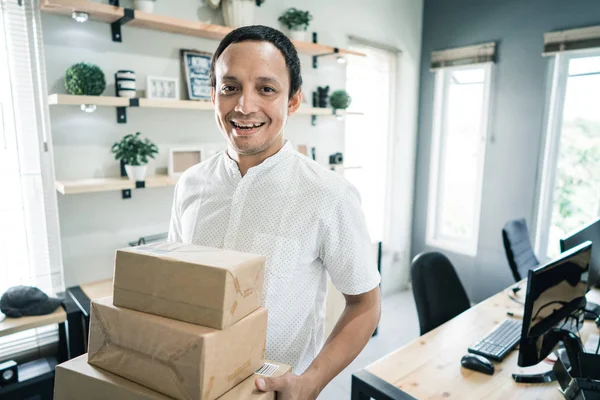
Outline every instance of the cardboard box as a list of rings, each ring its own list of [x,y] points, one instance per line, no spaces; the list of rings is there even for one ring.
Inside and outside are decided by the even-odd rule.
[[[108,399],[119,400],[173,400],[171,398],[102,369],[93,366],[88,363],[87,353],[57,366],[56,371],[54,390],[54,400],[104,400]],[[220,400],[275,400],[275,392],[264,393],[255,389],[255,380],[258,376],[254,374],[217,399]],[[277,370],[270,376],[279,376],[292,370],[290,366],[267,361],[278,366]]]
[[[223,329],[234,324],[260,307],[262,302],[265,257],[253,254],[171,242],[166,242],[117,250],[115,263],[114,286],[114,305],[218,329]]]
[[[261,308],[225,330],[219,330],[117,307],[112,304],[112,297],[91,302],[90,334],[88,353],[90,363],[166,395],[181,400],[211,400],[215,399],[248,377],[263,364],[266,339],[267,309]]]

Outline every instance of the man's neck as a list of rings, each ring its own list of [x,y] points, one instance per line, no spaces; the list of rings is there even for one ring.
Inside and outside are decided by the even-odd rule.
[[[256,166],[260,164],[265,160],[280,151],[283,147],[286,141],[281,137],[273,142],[266,150],[257,154],[251,155],[242,155],[238,153],[230,147],[227,150],[229,157],[237,163],[242,177],[246,175],[247,171],[251,168]]]

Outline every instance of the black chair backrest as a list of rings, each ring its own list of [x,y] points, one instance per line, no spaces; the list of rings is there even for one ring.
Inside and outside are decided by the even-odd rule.
[[[518,219],[516,220],[508,221],[504,226],[502,230],[502,234],[504,246],[509,265],[513,274],[516,283],[528,275],[528,271],[538,266],[539,262],[534,252],[531,244],[525,219]]]
[[[411,276],[413,292],[420,323],[421,335],[425,334],[470,308],[470,303],[463,286],[450,260],[443,254],[436,252],[418,254],[413,260],[411,268]]]

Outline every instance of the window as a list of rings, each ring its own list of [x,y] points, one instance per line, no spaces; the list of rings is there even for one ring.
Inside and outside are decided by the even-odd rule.
[[[600,50],[591,52],[563,53],[556,55],[548,116],[547,135],[545,151],[537,230],[536,250],[542,259],[555,256],[560,252],[559,240],[574,231],[600,217],[600,114],[599,110],[600,98]]]
[[[362,206],[372,242],[383,241],[385,228],[386,202],[388,191],[388,164],[390,160],[388,153],[391,133],[394,98],[396,56],[394,52],[356,43],[351,40],[351,49],[366,54],[368,57],[356,57],[349,62],[346,73],[346,89],[352,97],[352,102],[346,117],[344,143],[344,175],[358,190],[361,196]],[[352,111],[364,113],[364,115],[353,115]]]
[[[10,287],[17,285],[34,285],[50,294],[64,290],[62,272],[56,199],[54,189],[54,175],[51,154],[52,147],[49,140],[45,70],[43,59],[39,12],[36,1],[22,1],[0,0],[0,182],[2,189],[0,200],[0,294]],[[56,339],[56,326],[19,333],[0,338],[0,360],[7,355],[37,347]]]
[[[492,66],[491,62],[483,64],[442,68],[436,71],[433,126],[428,213],[426,240],[427,245],[473,256],[477,254],[484,160],[486,143],[490,85]]]

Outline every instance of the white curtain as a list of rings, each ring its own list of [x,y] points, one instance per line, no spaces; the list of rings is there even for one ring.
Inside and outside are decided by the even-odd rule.
[[[17,285],[34,285],[51,294],[64,290],[56,198],[54,190],[54,175],[49,123],[41,26],[37,0],[23,0],[21,6],[17,0],[0,0],[0,294],[10,287]]]

